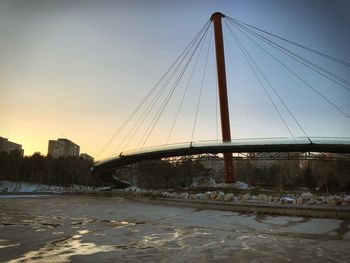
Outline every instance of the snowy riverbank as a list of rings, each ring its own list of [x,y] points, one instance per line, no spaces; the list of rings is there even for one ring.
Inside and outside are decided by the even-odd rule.
[[[290,193],[286,194],[282,193],[268,194],[259,194],[255,195],[250,193],[240,193],[227,191],[226,193],[222,191],[208,191],[201,193],[192,193],[184,191],[180,193],[173,191],[146,190],[135,187],[131,187],[129,188],[117,190],[120,193],[163,198],[193,200],[218,201],[240,203],[252,203],[275,204],[313,205],[343,206],[350,206],[350,195],[341,193],[337,194],[313,194],[309,192],[297,193]]]
[[[350,206],[350,195],[342,193],[334,194],[313,194],[309,192],[295,193],[290,193],[286,194],[282,193],[277,193],[265,194],[261,193],[256,195],[249,193],[238,191],[230,192],[229,188],[226,192],[220,191],[212,191],[200,192],[200,190],[195,193],[185,190],[182,192],[167,190],[145,190],[134,186],[129,188],[111,190],[110,187],[100,187],[100,188],[78,185],[74,185],[69,187],[57,186],[51,186],[42,184],[22,182],[0,181],[0,193],[33,193],[37,192],[58,193],[64,193],[77,192],[88,193],[106,191],[117,192],[121,194],[147,196],[174,199],[214,201],[218,201],[238,203],[252,203],[275,204],[313,205],[342,206]],[[235,189],[249,191],[250,187],[242,182],[241,182],[236,185]]]
[[[69,186],[71,187],[55,186],[51,185],[51,186],[44,184],[33,183],[23,182],[15,182],[3,180],[4,181],[0,181],[0,193],[20,193],[43,192],[47,192],[56,193],[71,192],[82,191],[86,192],[97,191],[100,189],[87,186],[77,185]]]

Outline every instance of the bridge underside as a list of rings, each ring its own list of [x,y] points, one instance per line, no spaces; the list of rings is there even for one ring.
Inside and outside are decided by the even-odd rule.
[[[125,155],[121,155],[107,160],[96,163],[92,169],[92,175],[100,177],[101,179],[110,177],[118,167],[124,166],[146,160],[191,155],[210,153],[212,154],[225,153],[251,153],[274,152],[319,152],[350,154],[350,144],[308,143],[273,144],[242,144],[240,145],[228,143],[220,143],[212,145],[186,146],[171,148],[154,150],[146,150]]]

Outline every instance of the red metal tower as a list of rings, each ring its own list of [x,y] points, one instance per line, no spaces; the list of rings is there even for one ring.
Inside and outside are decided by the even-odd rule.
[[[231,142],[230,122],[229,117],[229,113],[227,91],[226,73],[225,64],[224,49],[222,27],[222,21],[223,13],[217,12],[211,15],[211,20],[213,21],[215,41],[216,55],[217,70],[218,82],[218,86],[220,106],[221,124],[223,142]],[[224,159],[225,172],[224,179],[225,183],[234,183],[235,181],[233,166],[233,162],[232,153],[223,153]]]

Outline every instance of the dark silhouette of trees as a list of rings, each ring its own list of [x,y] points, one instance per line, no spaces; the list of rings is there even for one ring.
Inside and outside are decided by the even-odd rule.
[[[187,187],[191,185],[194,177],[199,177],[208,176],[209,170],[204,168],[198,161],[190,159],[183,159],[180,161],[175,163],[169,162],[165,160],[156,160],[140,162],[137,167],[137,183],[139,187],[146,188],[151,188],[155,189],[160,188],[180,188]]]
[[[60,158],[54,159],[51,155],[45,156],[41,155],[41,153],[37,152],[30,156],[22,157],[20,153],[14,151],[10,153],[0,152],[0,180],[8,180],[22,182],[39,183],[51,185],[57,185],[68,186],[73,184],[96,185],[96,178],[90,177],[90,168],[94,165],[90,162],[81,158],[71,157]]]
[[[20,177],[20,169],[22,158],[21,153],[18,151],[12,151],[11,153],[1,152],[0,153],[0,179],[5,180],[11,178],[11,180],[18,181],[20,180],[19,175]]]
[[[281,191],[287,188],[304,187],[311,189],[319,189],[326,192],[350,191],[350,161],[346,159],[332,160],[315,159],[311,160],[279,160],[265,161],[251,160],[242,158],[234,160],[235,173],[237,180],[243,181],[255,186],[272,187],[277,190]],[[14,151],[10,153],[0,152],[0,180],[6,180],[54,185],[69,186],[73,184],[86,185],[101,185],[102,181],[90,175],[90,169],[93,164],[81,158],[69,157],[55,159],[50,155],[44,156],[37,152],[30,156],[22,157],[21,153]],[[144,161],[134,165],[132,177],[139,187],[146,188],[179,188],[191,186],[195,178],[214,178],[218,182],[217,178],[223,178],[223,173],[220,169],[215,172],[211,169],[203,167],[203,159],[197,158],[179,157],[179,158]],[[222,162],[222,158],[217,158],[217,162]]]
[[[250,160],[242,158],[234,161],[235,173],[237,180],[245,182],[254,186],[260,186],[269,187],[281,192],[287,189],[293,189],[297,187],[306,187],[312,190],[318,189],[325,192],[350,191],[350,178],[348,172],[350,169],[350,162],[347,160],[321,160],[317,159],[313,160],[274,160],[268,161]],[[136,167],[137,186],[144,188],[176,188],[187,187],[191,185],[194,177],[213,177],[218,183],[223,177],[223,172],[215,175],[211,169],[206,169],[196,158],[190,159],[183,158],[173,162],[166,160],[156,160],[140,162]],[[223,164],[223,160],[219,159],[217,161]]]
[[[307,165],[304,171],[305,180],[305,184],[312,188],[316,187],[323,191],[327,192],[346,191],[350,191],[350,179],[349,175],[350,167],[350,160],[334,160],[333,161],[327,160],[312,160],[308,161]]]

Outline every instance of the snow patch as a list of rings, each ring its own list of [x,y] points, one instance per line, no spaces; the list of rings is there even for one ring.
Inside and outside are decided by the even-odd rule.
[[[87,191],[91,191],[98,190],[89,186],[77,185],[73,185],[69,187],[57,186],[42,184],[35,183],[21,182],[15,182],[4,180],[0,182],[0,192],[3,193],[21,193],[42,192],[50,192],[54,193],[71,192]]]

